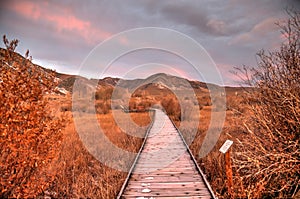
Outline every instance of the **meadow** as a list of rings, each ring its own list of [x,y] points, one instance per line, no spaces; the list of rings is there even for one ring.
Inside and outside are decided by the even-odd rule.
[[[68,111],[63,114],[69,118],[68,126],[63,131],[62,143],[58,159],[53,163],[57,168],[58,172],[55,176],[53,181],[46,192],[49,196],[54,197],[81,198],[112,198],[117,195],[127,175],[126,172],[114,169],[112,165],[106,165],[89,152],[89,150],[104,151],[109,160],[114,159],[118,161],[112,164],[122,164],[125,169],[129,170],[133,162],[133,158],[119,157],[103,145],[106,145],[99,139],[99,145],[93,146],[95,149],[87,149],[82,142],[82,139],[77,132],[76,129],[83,127],[88,135],[80,135],[83,136],[92,136],[95,140],[95,129],[93,129],[89,123],[95,115],[88,113],[83,114],[76,127],[72,118],[72,114]],[[126,133],[119,128],[114,119],[111,110],[106,114],[97,114],[96,117],[100,124],[104,134],[110,143],[122,150],[131,152],[136,155],[143,141],[143,138],[131,136],[137,134],[142,137],[146,131],[146,127],[151,121],[151,116],[147,113],[128,113],[133,121],[141,127],[137,130],[135,126],[126,125]],[[120,117],[124,117],[124,112],[118,109],[117,113]],[[123,122],[127,122],[125,119]]]

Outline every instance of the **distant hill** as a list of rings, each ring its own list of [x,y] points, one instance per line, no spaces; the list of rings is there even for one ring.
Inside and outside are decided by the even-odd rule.
[[[133,91],[137,89],[142,90],[148,88],[150,84],[154,87],[159,88],[165,87],[171,89],[183,89],[192,88],[196,90],[208,91],[208,84],[210,89],[220,87],[217,85],[204,83],[204,82],[188,80],[183,78],[163,73],[154,74],[145,79],[138,79],[128,80],[117,78],[110,77],[106,77],[102,79],[89,79],[85,77],[74,75],[60,73],[50,69],[47,69],[37,64],[33,64],[33,65],[46,73],[54,73],[57,78],[59,82],[58,86],[65,89],[70,92],[72,92],[74,83],[77,80],[86,85],[98,85],[99,87],[103,87],[108,86],[113,87],[117,86],[128,89]],[[234,92],[242,90],[238,87],[225,87],[226,91]],[[22,63],[26,58],[19,54],[14,52],[14,56]],[[5,49],[0,48],[1,62],[5,54]]]

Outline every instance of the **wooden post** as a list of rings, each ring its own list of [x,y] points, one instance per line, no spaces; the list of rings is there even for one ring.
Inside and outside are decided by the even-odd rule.
[[[231,165],[230,152],[231,148],[230,148],[233,143],[234,142],[230,140],[226,140],[224,144],[223,144],[219,150],[221,152],[224,154],[225,154],[225,165],[227,180],[227,184],[228,194],[230,199],[233,199],[233,186],[232,169]]]
[[[230,150],[231,152],[230,147],[227,152],[225,154],[225,164],[227,180],[227,186],[228,192],[230,199],[233,199],[233,184],[232,171],[230,155]]]

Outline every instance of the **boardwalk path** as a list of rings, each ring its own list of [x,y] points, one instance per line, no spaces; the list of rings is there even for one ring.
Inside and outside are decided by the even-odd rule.
[[[183,198],[215,198],[202,172],[196,164],[194,159],[183,140],[181,135],[174,126],[166,114],[160,110],[156,110],[155,117],[152,127],[148,132],[146,140],[122,188],[118,196],[118,198]]]

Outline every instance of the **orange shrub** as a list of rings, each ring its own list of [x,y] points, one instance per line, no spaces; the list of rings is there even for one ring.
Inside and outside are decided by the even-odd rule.
[[[58,152],[57,147],[60,143],[61,135],[60,130],[63,126],[62,121],[51,116],[47,109],[47,101],[44,97],[45,94],[51,92],[56,85],[54,82],[54,76],[12,51],[1,49],[0,78],[0,152],[0,197],[35,197],[42,192],[52,180],[53,174],[49,166],[52,160]]]

